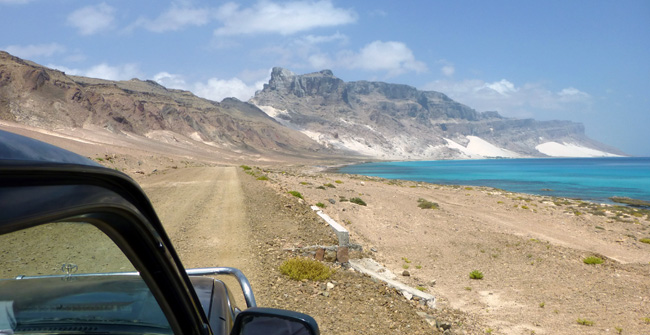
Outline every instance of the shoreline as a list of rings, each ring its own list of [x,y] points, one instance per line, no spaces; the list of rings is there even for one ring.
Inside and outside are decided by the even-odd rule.
[[[644,333],[649,329],[641,321],[650,315],[650,296],[642,293],[639,304],[630,305],[633,297],[641,292],[650,292],[650,245],[643,241],[650,236],[650,214],[629,207],[591,203],[579,200],[510,192],[487,187],[451,186],[338,173],[312,173],[308,171],[290,173],[262,170],[269,179],[268,183],[280,193],[296,191],[301,193],[306,204],[324,203],[323,212],[349,230],[351,240],[369,250],[372,257],[394,273],[410,272],[408,277],[398,275],[400,280],[413,287],[419,287],[437,297],[440,308],[454,308],[478,317],[499,333],[516,334],[535,332],[539,334],[598,334],[618,326],[630,333]],[[583,258],[594,256],[604,259],[604,265],[594,266],[583,264]],[[587,329],[575,323],[578,318],[597,320],[593,328]],[[418,208],[420,198],[440,205],[436,210]],[[477,269],[486,275],[483,280],[471,280],[467,274]],[[349,202],[355,196],[368,204],[363,206]],[[584,292],[584,285],[597,294]],[[600,306],[615,306],[604,310]]]
[[[627,198],[644,202],[650,202],[650,174],[639,172],[635,175],[628,175],[628,171],[639,168],[631,164],[624,170],[609,170],[610,162],[622,159],[626,161],[632,157],[600,157],[596,158],[563,158],[557,159],[569,163],[562,163],[556,166],[552,164],[519,164],[511,167],[508,163],[504,164],[497,163],[498,160],[456,160],[442,161],[418,161],[416,166],[409,165],[412,161],[395,161],[394,163],[406,163],[402,166],[381,166],[369,176],[362,167],[352,171],[341,171],[346,165],[323,171],[328,173],[351,174],[417,182],[425,182],[440,185],[455,185],[479,187],[490,187],[507,191],[539,196],[547,196],[608,204],[617,204],[612,198]],[[650,158],[635,157],[631,159],[640,159],[644,166],[650,166]],[[481,176],[477,178],[462,180],[467,176]],[[639,180],[638,186],[629,180]],[[532,160],[546,160],[547,158],[535,158]],[[609,163],[602,163],[602,159],[606,159]],[[583,162],[575,165],[573,161]],[[520,161],[524,159],[509,159]],[[603,185],[600,181],[607,181]],[[592,186],[597,182],[599,186]],[[426,166],[427,162],[433,163]],[[439,170],[440,174],[434,175]]]

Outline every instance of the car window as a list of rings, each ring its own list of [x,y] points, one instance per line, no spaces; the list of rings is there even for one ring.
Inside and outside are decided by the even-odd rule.
[[[135,333],[168,334],[172,332],[164,315],[151,292],[130,261],[113,241],[99,229],[93,225],[75,218],[61,222],[53,222],[5,234],[0,236],[0,335],[7,329],[16,334],[37,332],[56,329],[58,333],[81,331],[108,333]]]

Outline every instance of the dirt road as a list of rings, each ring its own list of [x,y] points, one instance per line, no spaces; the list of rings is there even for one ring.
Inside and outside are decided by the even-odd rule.
[[[141,185],[149,197],[181,259],[186,268],[227,266],[241,269],[244,273],[251,274],[250,259],[247,255],[251,255],[250,243],[251,239],[242,189],[235,167],[199,167],[195,168],[173,169],[146,178]],[[243,298],[238,289],[234,289],[236,299],[241,306],[245,306]],[[238,287],[235,279],[221,278],[231,287]]]
[[[325,282],[295,282],[279,274],[278,267],[282,261],[297,254],[285,250],[310,245],[331,245],[337,242],[329,227],[320,220],[306,204],[271,187],[268,183],[247,175],[236,167],[202,167],[174,169],[144,177],[138,177],[138,181],[150,198],[185,267],[232,266],[242,269],[251,282],[259,306],[289,309],[311,314],[318,321],[322,334],[387,334],[402,333],[423,334],[440,333],[416,314],[417,308],[397,292],[358,274],[340,268],[330,280],[335,287],[327,290]],[[472,322],[463,315],[444,314],[444,320],[464,322],[466,329],[480,329],[476,322]],[[232,288],[236,287],[235,281],[225,281]],[[242,305],[243,298],[238,294],[235,298]],[[446,311],[437,311],[440,315]]]
[[[240,182],[235,167],[202,167],[173,170],[168,170],[166,173],[152,176],[141,185],[151,200],[166,230],[186,267],[199,267],[230,266],[247,268],[246,259],[238,255],[250,254],[248,243],[250,232],[246,223],[246,214]]]

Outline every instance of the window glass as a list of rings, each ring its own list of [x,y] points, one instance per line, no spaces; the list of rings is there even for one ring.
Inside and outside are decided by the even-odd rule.
[[[109,333],[131,332],[138,333],[167,334],[171,333],[168,322],[148,287],[128,259],[107,235],[91,224],[80,222],[55,222],[0,235],[0,334],[7,329],[16,334],[40,332],[55,329],[65,331],[86,330],[94,332]]]

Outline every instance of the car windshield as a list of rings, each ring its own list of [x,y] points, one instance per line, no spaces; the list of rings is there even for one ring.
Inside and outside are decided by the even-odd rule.
[[[172,333],[168,322],[151,292],[128,259],[111,239],[95,226],[75,218],[72,222],[53,222],[5,234],[0,236],[0,334],[17,334],[82,333],[86,332],[168,334]]]

